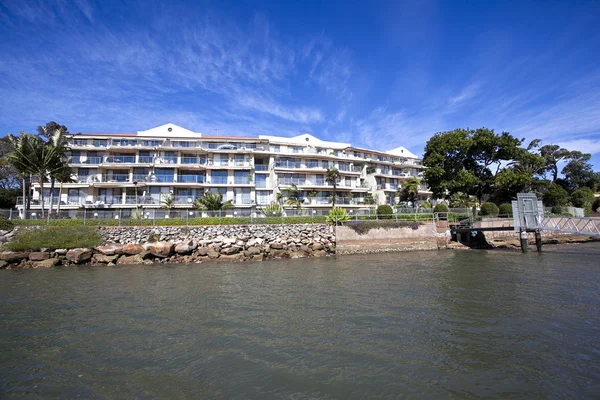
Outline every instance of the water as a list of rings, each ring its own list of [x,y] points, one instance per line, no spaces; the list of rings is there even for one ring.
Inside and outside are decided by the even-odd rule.
[[[600,394],[600,243],[559,247],[546,246],[544,254],[491,251],[444,251],[250,263],[161,266],[87,267],[44,270],[0,271],[0,398],[37,398],[256,398],[324,399],[389,398],[598,398]]]

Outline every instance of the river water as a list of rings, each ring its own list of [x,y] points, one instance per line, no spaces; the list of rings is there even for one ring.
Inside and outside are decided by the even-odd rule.
[[[273,261],[258,263],[209,263],[190,265],[91,267],[0,271],[0,398],[211,398],[367,399],[390,398],[557,398],[571,399],[600,398],[600,242],[582,245],[546,246],[543,254],[494,251],[440,251]]]

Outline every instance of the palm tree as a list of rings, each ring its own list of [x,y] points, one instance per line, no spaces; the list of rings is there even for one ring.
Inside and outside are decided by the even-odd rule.
[[[341,175],[338,169],[334,167],[331,167],[327,169],[326,175],[326,179],[327,183],[333,186],[332,208],[333,206],[334,208],[336,204],[337,192],[337,184],[341,177]]]
[[[302,202],[300,199],[300,190],[298,189],[296,184],[292,183],[290,189],[287,189],[287,199],[285,203],[297,209],[301,209]]]
[[[402,188],[398,190],[398,196],[400,202],[405,202],[410,203],[414,206],[418,198],[418,190],[420,181],[416,178],[408,178],[404,183]]]
[[[67,180],[69,180],[73,170],[69,167],[67,154],[70,150],[68,143],[68,139],[62,127],[57,129],[52,133],[48,133],[46,127],[40,127],[41,129],[49,139],[45,144],[47,146],[51,148],[53,156],[51,166],[48,171],[50,178],[51,185],[50,192],[50,200],[48,218],[49,219],[52,212],[53,204],[53,198],[55,183],[59,175],[63,180],[60,185]],[[58,201],[60,204],[60,196]]]
[[[169,217],[171,216],[171,210],[174,208],[175,202],[174,196],[170,194],[166,194],[168,195],[163,196],[161,200],[161,208],[163,208],[167,210]]]
[[[6,155],[9,162],[18,172],[21,176],[23,182],[22,186],[23,194],[23,217],[28,218],[27,214],[29,202],[29,183],[32,171],[32,159],[30,153],[31,147],[29,143],[33,138],[33,135],[21,131],[19,136],[8,135],[11,151]]]
[[[268,205],[265,206],[260,209],[261,213],[266,217],[281,217],[282,215],[282,208],[281,206],[278,202],[274,201]]]
[[[224,202],[222,193],[214,193],[209,191],[205,191],[203,195],[197,198],[193,203],[196,208],[200,210],[204,210],[215,211],[229,209],[233,207],[233,203],[231,199]]]
[[[57,206],[57,211],[56,209],[57,217],[60,213],[60,209],[62,193],[64,183],[72,183],[76,182],[72,177],[72,169],[68,165],[65,169],[56,173],[56,179],[59,183],[59,192]]]

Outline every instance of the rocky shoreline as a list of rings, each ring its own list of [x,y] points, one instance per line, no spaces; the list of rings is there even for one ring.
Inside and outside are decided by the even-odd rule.
[[[242,226],[171,227],[139,228],[105,227],[99,228],[106,244],[92,248],[58,249],[40,249],[40,251],[22,252],[5,251],[0,253],[0,268],[46,268],[62,265],[105,265],[171,263],[198,263],[210,261],[261,261],[265,259],[283,258],[322,257],[335,254],[335,234],[332,226],[319,224],[306,224],[304,225],[269,226],[256,225]],[[6,242],[14,234],[14,230],[9,235],[2,235]]]

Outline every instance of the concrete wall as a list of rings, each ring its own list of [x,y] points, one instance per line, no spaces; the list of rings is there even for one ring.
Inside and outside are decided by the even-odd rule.
[[[415,230],[410,227],[395,228],[391,227],[386,228],[382,227],[371,229],[367,233],[360,235],[351,228],[346,226],[338,226],[336,229],[336,254],[374,253],[400,251],[429,250],[438,249],[438,235],[435,223],[425,223],[420,225]]]

